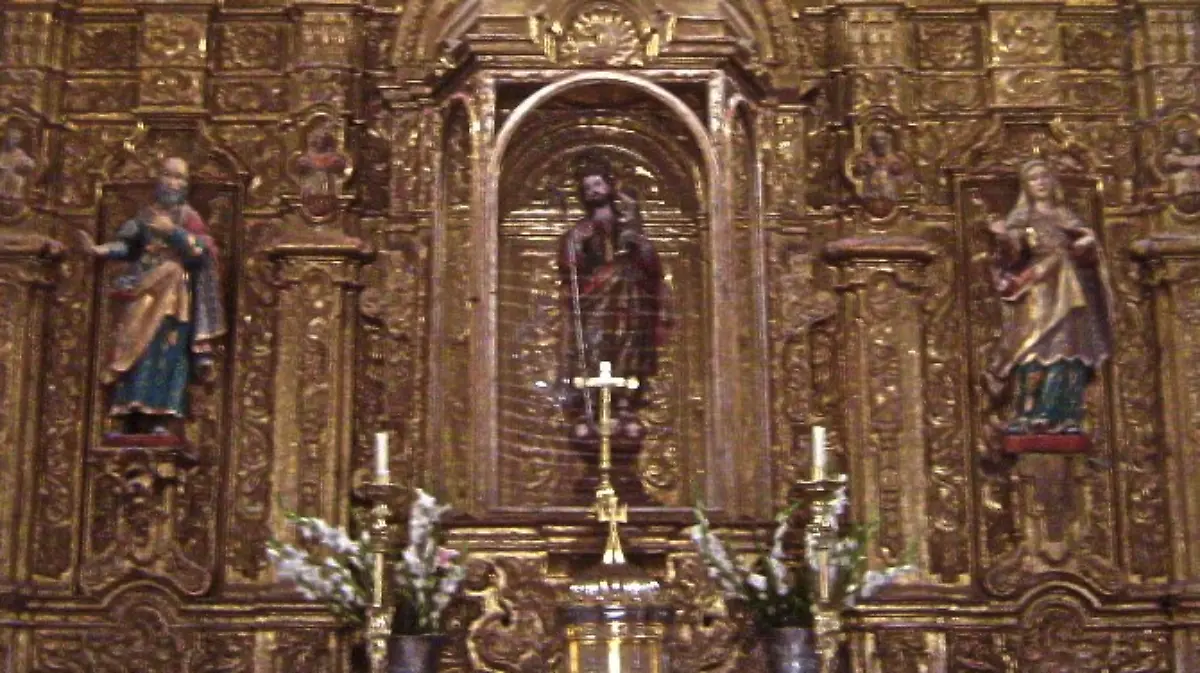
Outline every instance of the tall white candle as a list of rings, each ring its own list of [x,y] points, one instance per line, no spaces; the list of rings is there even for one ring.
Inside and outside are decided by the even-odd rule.
[[[389,477],[388,432],[377,432],[375,435],[375,472],[376,480],[382,482],[388,481]]]
[[[812,428],[812,464],[813,480],[820,480],[824,478],[825,474],[827,457],[825,441],[825,428],[815,424]]]

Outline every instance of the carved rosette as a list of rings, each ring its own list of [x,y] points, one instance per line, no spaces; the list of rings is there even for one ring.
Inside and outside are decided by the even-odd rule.
[[[838,270],[840,342],[845,352],[846,445],[847,463],[843,468],[850,476],[854,510],[865,521],[878,522],[879,532],[869,553],[872,565],[892,565],[904,562],[911,552],[917,555],[913,562],[921,568],[928,568],[928,481],[924,408],[922,397],[925,328],[920,310],[926,288],[925,269],[934,258],[934,249],[921,239],[897,238],[845,238],[826,245],[824,255]]]
[[[652,18],[629,14],[629,8],[618,2],[601,1],[588,3],[575,9],[569,16],[553,18],[538,14],[530,18],[530,38],[540,45],[547,58],[553,62],[575,67],[641,67],[657,58],[662,48],[673,39],[675,17],[659,10]]]

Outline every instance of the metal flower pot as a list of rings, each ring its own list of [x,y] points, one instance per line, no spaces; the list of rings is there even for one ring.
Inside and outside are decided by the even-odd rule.
[[[815,643],[815,632],[809,628],[790,627],[771,629],[767,635],[767,659],[770,673],[819,673],[820,663]]]
[[[389,640],[388,655],[388,673],[436,673],[438,669],[438,661],[439,655],[447,640],[446,636],[438,634],[428,635],[392,635]]]

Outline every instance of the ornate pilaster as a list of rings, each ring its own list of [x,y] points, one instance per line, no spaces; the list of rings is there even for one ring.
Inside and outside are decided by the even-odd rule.
[[[359,240],[330,237],[327,241],[279,242],[267,252],[274,261],[280,317],[276,330],[277,365],[274,382],[274,460],[271,478],[275,495],[281,506],[340,525],[347,523],[351,475],[348,467],[351,455],[351,398],[353,387],[356,306],[362,266],[374,256]],[[275,510],[272,517],[274,531],[284,528],[284,512]]]
[[[384,168],[380,190],[389,213],[388,217],[365,217],[361,222],[362,235],[378,250],[377,261],[365,270],[361,310],[363,318],[358,350],[356,415],[359,421],[355,433],[357,467],[368,467],[373,432],[391,430],[398,449],[391,453],[394,483],[412,484],[429,470],[427,447],[433,445],[426,432],[438,405],[427,402],[438,398],[437,393],[426,394],[432,365],[422,361],[433,316],[422,313],[431,295],[442,288],[430,279],[434,221],[433,190],[441,146],[427,139],[441,136],[441,117],[402,90],[390,89],[380,92],[386,102],[376,128],[367,128],[366,137],[385,141],[391,160]],[[371,201],[370,193],[364,193],[364,204]]]
[[[1200,362],[1200,236],[1154,236],[1133,244],[1133,253],[1144,261],[1149,271],[1146,278],[1154,293],[1154,323],[1157,329],[1160,380],[1166,460],[1165,473],[1171,476],[1168,488],[1172,526],[1170,547],[1173,551],[1171,579],[1200,588],[1200,494],[1192,483],[1192,466],[1200,460],[1200,367],[1195,363]]]
[[[740,510],[750,512],[769,512],[772,506],[771,491],[755,488],[769,479],[769,407],[768,346],[766,324],[766,296],[762,281],[766,276],[766,236],[762,216],[762,181],[755,155],[757,132],[755,121],[757,110],[746,103],[740,94],[734,92],[727,103],[723,134],[720,139],[726,191],[731,214],[733,251],[730,261],[733,272],[730,285],[742,300],[735,304],[736,325],[733,340],[737,353],[735,409],[733,426],[737,444],[747,459],[740,463],[734,492],[741,496]]]
[[[931,246],[918,238],[845,238],[826,245],[824,255],[838,270],[840,337],[844,367],[845,431],[840,463],[831,469],[852,475],[853,512],[863,521],[878,522],[878,534],[869,553],[872,566],[899,564],[911,550],[917,554],[913,562],[924,570],[929,568],[927,499],[928,483],[922,397],[922,355],[925,336],[921,310],[925,268],[935,257]]]
[[[30,389],[31,377],[41,359],[48,289],[52,287],[54,266],[61,255],[61,245],[43,236],[0,233],[0,306],[6,307],[0,315],[0,492],[6,495],[0,499],[0,591],[27,578],[29,563],[22,550],[30,549],[28,523],[34,499],[33,480],[37,477],[32,469],[37,440],[38,396]]]

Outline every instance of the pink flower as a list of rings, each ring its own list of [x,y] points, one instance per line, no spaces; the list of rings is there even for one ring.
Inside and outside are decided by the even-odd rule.
[[[458,551],[442,547],[439,547],[437,553],[436,564],[439,569],[445,569],[451,567],[453,563],[460,555]]]

